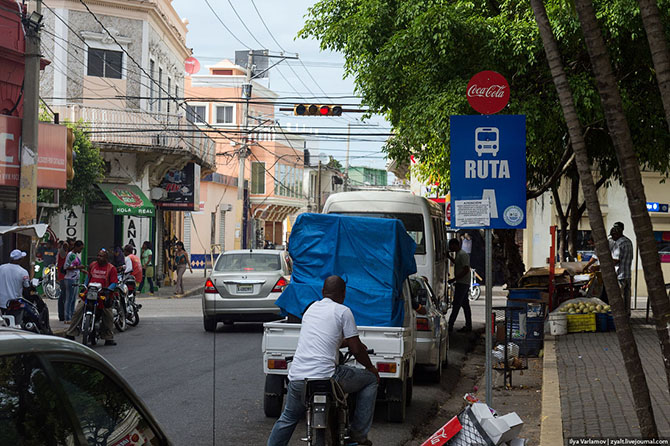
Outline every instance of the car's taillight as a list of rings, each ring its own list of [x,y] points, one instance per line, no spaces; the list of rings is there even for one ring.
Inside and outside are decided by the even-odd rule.
[[[288,283],[286,279],[284,277],[280,277],[280,278],[277,282],[272,290],[272,292],[283,292],[284,288]]]
[[[204,290],[206,294],[218,294],[218,292],[212,280],[211,279],[207,279]]]
[[[378,362],[376,365],[379,372],[392,373],[396,373],[397,367],[396,363],[388,363]]]
[[[268,362],[268,369],[283,369],[283,370],[287,369],[287,361],[282,359],[283,360],[273,359],[269,359]]]
[[[416,327],[418,331],[431,331],[428,319],[420,317],[416,319]]]

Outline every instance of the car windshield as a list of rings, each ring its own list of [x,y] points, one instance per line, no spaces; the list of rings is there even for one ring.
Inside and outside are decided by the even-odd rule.
[[[354,216],[396,219],[402,221],[408,234],[415,242],[417,246],[415,254],[426,254],[425,238],[423,217],[419,214],[401,213],[375,212],[337,212],[337,214]]]
[[[254,271],[276,271],[281,269],[280,257],[276,254],[270,254],[249,252],[251,253],[243,253],[225,254],[220,257],[216,264],[215,271],[221,272]]]

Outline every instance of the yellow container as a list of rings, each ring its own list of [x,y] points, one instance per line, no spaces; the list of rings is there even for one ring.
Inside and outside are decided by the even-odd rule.
[[[568,333],[585,332],[596,332],[596,314],[567,314],[567,327]]]

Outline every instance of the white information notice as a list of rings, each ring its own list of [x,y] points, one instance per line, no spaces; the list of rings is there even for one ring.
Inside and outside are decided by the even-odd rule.
[[[455,200],[455,227],[461,228],[466,227],[473,227],[486,228],[490,226],[490,203],[488,199],[484,199],[480,200]]]

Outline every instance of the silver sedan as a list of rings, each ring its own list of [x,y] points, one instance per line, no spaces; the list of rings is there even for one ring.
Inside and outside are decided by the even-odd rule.
[[[207,280],[202,298],[203,318],[205,331],[215,331],[218,322],[229,324],[236,322],[264,322],[280,319],[279,309],[274,303],[291,279],[290,260],[286,251],[262,249],[258,250],[237,250],[224,252],[217,259],[211,275]]]

